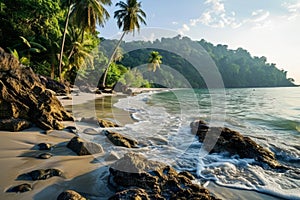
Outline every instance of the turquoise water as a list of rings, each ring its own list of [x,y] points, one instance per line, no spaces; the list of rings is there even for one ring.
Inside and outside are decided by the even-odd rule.
[[[249,190],[254,190],[274,195],[281,198],[290,199],[300,199],[300,88],[249,88],[247,89],[205,90],[174,90],[158,93],[147,93],[132,97],[121,99],[114,106],[128,111],[137,122],[133,124],[126,125],[120,132],[139,141],[142,147],[134,151],[144,154],[151,159],[162,161],[167,163],[179,170],[187,170],[192,172],[202,180],[213,181],[220,185]],[[221,155],[208,155],[200,151],[201,145],[191,133],[189,126],[190,122],[200,118],[206,120],[212,124],[223,125],[240,132],[244,135],[250,137],[259,144],[273,151],[280,162],[292,168],[284,173],[265,169],[253,164],[254,160],[250,159],[241,159],[236,156],[228,157]],[[128,150],[118,149],[120,153]]]

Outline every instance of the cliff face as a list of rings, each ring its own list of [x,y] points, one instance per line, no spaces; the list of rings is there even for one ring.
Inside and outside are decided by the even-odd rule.
[[[62,129],[63,127],[60,121],[73,120],[73,117],[67,112],[59,101],[51,91],[45,88],[45,87],[41,82],[38,76],[34,73],[30,67],[26,67],[21,65],[16,58],[9,54],[5,53],[3,49],[0,48],[0,121],[10,121],[7,119],[18,119],[30,121],[39,127],[45,130],[52,129]],[[0,130],[6,130],[3,125]],[[19,130],[11,130],[15,132]]]

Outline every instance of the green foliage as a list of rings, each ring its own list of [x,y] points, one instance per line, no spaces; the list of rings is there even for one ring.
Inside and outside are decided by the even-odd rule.
[[[145,20],[146,16],[145,12],[141,9],[141,2],[137,2],[136,0],[127,0],[127,2],[126,3],[121,1],[115,5],[121,9],[115,11],[114,16],[117,20],[117,24],[120,29],[124,32],[133,32],[133,34],[136,29],[139,30],[140,28],[140,23],[147,25]]]
[[[155,73],[151,73],[146,71],[142,72],[149,82],[158,83],[157,86],[173,87],[188,87],[189,83],[194,88],[205,88],[206,86],[204,79],[199,74],[192,64],[185,60],[185,57],[193,57],[193,55],[210,55],[217,67],[223,79],[225,87],[266,87],[289,86],[294,86],[291,79],[287,79],[286,75],[286,71],[278,69],[275,64],[267,63],[266,57],[252,57],[249,52],[241,48],[234,50],[229,49],[226,45],[214,45],[203,40],[194,43],[200,44],[204,49],[198,49],[192,48],[193,41],[185,37],[175,37],[173,38],[164,38],[153,42],[135,41],[121,44],[123,48],[132,49],[137,49],[126,54],[120,63],[126,66],[131,66],[136,67],[148,63],[149,54],[154,51],[158,51],[163,58],[163,64],[170,67],[177,72],[171,73],[167,73],[170,71],[167,67],[163,67]],[[146,46],[156,46],[163,47],[167,50],[171,45],[174,52],[184,52],[184,55],[177,55],[169,51],[158,49],[147,49]],[[195,61],[201,64],[202,60]]]
[[[157,51],[152,51],[150,54],[149,60],[148,63],[148,70],[151,71],[155,72],[158,67],[159,69],[161,62],[162,64],[161,58],[162,60],[162,56],[158,54],[160,53]]]
[[[134,68],[135,69],[129,69],[122,77],[122,78],[118,81],[130,87],[141,87],[150,88],[151,86],[151,85],[148,81],[144,79],[143,75],[138,69]]]

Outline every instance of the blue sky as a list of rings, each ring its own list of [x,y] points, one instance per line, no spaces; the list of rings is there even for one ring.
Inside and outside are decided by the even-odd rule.
[[[266,56],[269,63],[276,63],[278,68],[288,71],[288,77],[294,78],[299,85],[300,83],[300,0],[202,0],[188,0],[184,1],[174,0],[142,0],[142,9],[147,13],[147,28],[155,28],[171,30],[196,40],[204,39],[215,44],[227,44],[232,50],[241,47],[246,49],[254,56]],[[113,0],[113,6],[106,9],[111,13],[111,18],[106,24],[104,28],[99,29],[101,37],[111,38],[119,33],[113,13],[117,8],[114,6],[118,1]]]

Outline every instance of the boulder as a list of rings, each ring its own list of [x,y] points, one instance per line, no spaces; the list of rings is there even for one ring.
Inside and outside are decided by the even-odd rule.
[[[52,150],[53,146],[51,144],[47,143],[40,143],[37,145],[39,150]]]
[[[83,140],[76,136],[72,138],[67,145],[67,147],[71,149],[73,151],[78,155],[80,156],[89,155],[100,153],[102,153],[104,152],[102,146],[98,144],[90,142],[83,141]]]
[[[80,194],[75,191],[71,190],[67,190],[63,192],[57,197],[57,200],[86,200],[86,198],[82,197]]]
[[[69,120],[73,120],[73,117],[67,112],[59,101],[52,92],[47,89],[40,81],[39,77],[34,73],[30,67],[26,67],[21,65],[16,58],[9,54],[5,53],[0,47],[0,119],[9,119],[13,118],[16,119],[25,119],[34,123],[39,127],[45,130],[54,129],[63,129],[63,125],[60,121]]]
[[[117,193],[113,196],[108,199],[111,200],[119,200],[123,199],[142,200],[150,200],[150,199],[146,191],[142,189],[129,189]],[[160,198],[155,198],[158,199]]]
[[[48,159],[52,157],[53,155],[50,153],[41,153],[43,154],[39,154],[37,157],[37,158],[42,159]]]
[[[99,119],[95,117],[86,118],[84,117],[79,121],[87,123],[98,124],[101,128],[105,128],[120,127],[119,125],[115,123],[108,120],[103,119]]]
[[[18,119],[12,118],[10,119],[0,119],[0,129],[6,131],[13,131],[11,132],[21,131],[23,130],[31,127],[31,123],[27,120],[23,119]]]
[[[33,190],[32,189],[32,186],[30,184],[26,183],[22,184],[21,184],[17,186],[14,186],[8,189],[6,192],[10,192],[23,193],[29,191]]]
[[[192,182],[193,176],[188,173],[179,173],[173,168],[157,161],[152,161],[139,154],[129,153],[117,161],[110,167],[109,184],[118,191],[115,195],[110,198],[110,200],[133,199],[194,199],[213,200],[217,199],[206,189],[199,185]]]
[[[40,170],[35,170],[25,174],[20,175],[19,178],[20,179],[28,178],[34,181],[37,180],[45,180],[50,178],[54,176],[62,176],[62,172],[60,170],[56,169],[38,169]]]
[[[38,79],[39,78],[41,83],[48,89],[52,90],[53,91],[57,94],[56,95],[62,96],[70,94],[70,88],[67,86],[63,84],[48,77],[40,75],[38,75]]]
[[[200,142],[204,142],[204,148],[211,153],[229,152],[231,156],[232,155],[239,155],[240,158],[251,158],[256,160],[260,164],[264,163],[272,168],[277,169],[284,169],[285,167],[280,164],[276,159],[274,153],[258,144],[250,138],[244,136],[238,132],[228,128],[216,127],[211,127],[205,122],[201,120],[198,120],[191,123],[191,127],[192,133],[198,136]]]
[[[120,146],[128,148],[136,148],[138,143],[136,140],[130,139],[118,133],[112,131],[104,130],[103,132],[112,143],[117,146]]]
[[[108,120],[100,119],[98,119],[98,123],[100,127],[105,128],[120,127],[119,125],[115,123]]]

